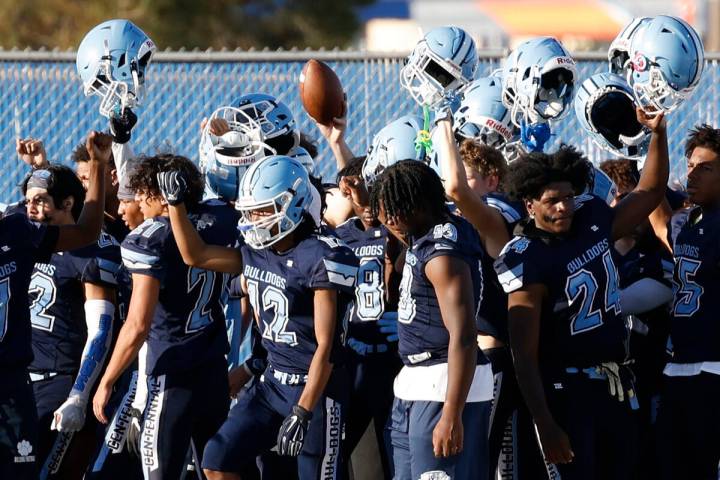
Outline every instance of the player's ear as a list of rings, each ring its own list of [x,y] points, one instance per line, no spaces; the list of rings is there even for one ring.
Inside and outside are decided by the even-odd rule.
[[[67,211],[71,211],[74,205],[74,197],[70,196],[68,196],[62,203],[62,210]]]
[[[525,201],[524,199],[526,209],[528,214],[531,218],[534,218],[534,213],[533,204],[532,200],[530,200],[526,199]]]

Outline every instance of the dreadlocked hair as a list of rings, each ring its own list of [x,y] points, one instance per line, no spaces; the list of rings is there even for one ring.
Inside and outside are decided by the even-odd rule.
[[[157,173],[176,170],[181,172],[185,177],[188,188],[184,201],[188,210],[194,210],[202,199],[204,191],[204,180],[200,172],[193,162],[184,157],[167,153],[163,153],[155,156],[142,158],[136,169],[130,177],[128,186],[133,192],[146,194],[152,197],[161,197],[160,190],[157,179]]]
[[[583,154],[572,146],[563,144],[556,152],[550,154],[535,152],[523,155],[514,163],[508,173],[505,183],[505,190],[513,200],[528,200],[540,198],[548,185],[555,182],[570,182],[576,194],[582,193],[590,183],[592,177],[593,167]]]
[[[411,218],[416,212],[423,211],[435,217],[442,217],[448,213],[445,201],[445,194],[443,186],[439,177],[429,166],[422,162],[414,160],[403,160],[385,169],[374,182],[371,190],[370,205],[373,216],[378,217],[382,208],[386,217],[399,217],[405,219]]]
[[[340,183],[341,178],[351,176],[361,176],[362,172],[362,167],[365,161],[366,156],[360,156],[358,157],[353,157],[337,174],[336,179],[336,183]]]

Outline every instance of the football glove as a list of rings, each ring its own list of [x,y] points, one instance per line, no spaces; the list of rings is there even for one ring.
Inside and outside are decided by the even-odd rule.
[[[158,172],[157,177],[160,192],[169,205],[175,206],[184,202],[184,198],[187,193],[187,183],[182,173],[177,171]]]
[[[86,403],[79,395],[70,395],[67,399],[54,413],[51,426],[51,430],[56,430],[60,432],[72,432],[79,431],[83,427],[85,420]]]
[[[143,413],[136,408],[130,408],[130,414],[131,418],[127,433],[126,442],[128,452],[138,458],[142,457],[141,456],[140,446],[142,429],[142,421]]]
[[[385,334],[387,342],[399,342],[398,325],[397,318],[382,318],[377,321],[381,333]]]
[[[533,152],[542,152],[551,135],[549,123],[527,124],[523,121],[521,125],[521,141],[528,151]]]
[[[306,433],[308,429],[309,423],[312,418],[312,413],[299,405],[294,405],[292,411],[292,413],[286,417],[281,426],[278,435],[277,442],[278,454],[297,457],[302,449]]]
[[[118,109],[111,114],[110,119],[110,130],[114,143],[121,144],[127,143],[131,138],[131,131],[136,124],[138,119],[135,113],[129,108],[125,108],[121,111]]]

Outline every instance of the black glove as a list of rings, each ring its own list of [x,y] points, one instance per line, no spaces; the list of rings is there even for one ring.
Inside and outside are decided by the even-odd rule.
[[[129,108],[125,108],[122,112],[117,111],[112,114],[110,118],[110,130],[114,143],[123,144],[128,142],[131,138],[131,131],[136,124],[138,119],[135,113]]]
[[[188,190],[187,183],[182,172],[177,171],[158,172],[157,177],[160,192],[169,205],[175,206],[183,203]]]
[[[141,448],[140,450],[141,434],[142,429],[141,427],[143,414],[136,408],[130,408],[130,424],[128,427],[128,431],[126,439],[126,445],[129,453],[141,459]]]
[[[277,445],[279,455],[298,456],[302,449],[306,433],[308,429],[309,423],[312,418],[312,413],[299,405],[294,405],[292,411],[292,413],[286,417],[281,426],[278,434]]]

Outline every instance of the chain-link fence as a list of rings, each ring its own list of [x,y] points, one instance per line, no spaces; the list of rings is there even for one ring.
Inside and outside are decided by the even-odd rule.
[[[239,95],[252,92],[268,92],[286,102],[294,113],[302,131],[320,140],[320,153],[317,162],[325,178],[335,177],[334,163],[316,128],[301,106],[297,83],[304,62],[310,58],[320,58],[327,62],[337,73],[347,93],[349,108],[349,130],[347,140],[354,152],[361,153],[365,151],[374,133],[391,120],[401,115],[421,111],[399,84],[399,72],[403,62],[403,57],[367,55],[359,52],[304,52],[194,53],[159,53],[149,70],[144,105],[137,111],[140,121],[133,134],[133,146],[136,152],[149,154],[168,149],[196,160],[200,120],[218,107],[227,104]],[[83,140],[89,129],[106,129],[106,120],[98,114],[98,97],[85,98],[75,69],[74,54],[45,52],[0,52],[0,148],[3,173],[0,177],[0,202],[20,198],[17,187],[28,168],[16,158],[14,138],[31,136],[44,139],[50,161],[68,163],[72,149]],[[707,61],[704,76],[693,97],[669,117],[672,178],[683,179],[685,172],[682,147],[688,129],[700,123],[718,124],[718,82],[720,74],[717,58]],[[554,144],[569,143],[581,147],[594,162],[611,157],[593,144],[570,112],[565,118],[553,125]],[[607,68],[599,55],[590,55],[577,61],[580,80]],[[497,53],[483,55],[477,75],[486,75],[499,66],[501,55]]]

